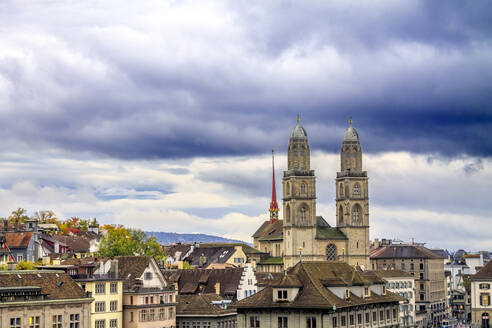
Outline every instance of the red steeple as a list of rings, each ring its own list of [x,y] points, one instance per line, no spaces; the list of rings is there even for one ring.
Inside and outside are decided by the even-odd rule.
[[[270,224],[272,224],[278,220],[278,214],[279,210],[277,201],[276,196],[275,172],[274,167],[274,150],[272,150],[272,196],[269,210],[270,214]]]

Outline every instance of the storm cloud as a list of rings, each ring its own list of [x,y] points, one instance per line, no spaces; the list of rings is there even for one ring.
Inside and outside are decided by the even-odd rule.
[[[0,5],[0,134],[5,148],[54,149],[70,152],[87,152],[124,159],[187,158],[197,156],[233,156],[265,153],[272,148],[285,149],[287,136],[299,112],[308,131],[312,148],[331,152],[338,151],[342,133],[351,115],[363,138],[363,146],[366,152],[402,151],[449,156],[471,155],[489,157],[492,153],[492,139],[489,132],[492,126],[492,5],[486,1],[440,3],[428,1],[362,1],[355,4],[341,1],[317,2],[236,1],[229,3],[214,1],[125,2],[96,0],[80,2],[62,1],[3,1]]]

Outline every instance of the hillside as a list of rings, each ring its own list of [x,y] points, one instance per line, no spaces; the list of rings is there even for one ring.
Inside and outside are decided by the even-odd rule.
[[[155,236],[158,242],[166,245],[179,242],[184,243],[195,243],[193,242],[202,243],[214,243],[218,242],[225,243],[246,243],[243,241],[230,239],[212,235],[202,234],[185,234],[166,232],[145,232],[149,235]]]

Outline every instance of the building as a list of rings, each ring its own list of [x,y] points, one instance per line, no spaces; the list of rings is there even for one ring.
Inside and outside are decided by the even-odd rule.
[[[231,306],[231,300],[224,300],[221,296],[214,293],[214,294],[179,295],[178,296],[176,319],[176,328],[236,328],[236,310]]]
[[[90,304],[93,300],[63,271],[27,271],[0,271],[0,327],[16,328],[27,327],[31,328],[56,327],[90,328]]]
[[[316,212],[316,187],[315,174],[310,165],[310,151],[306,130],[301,126],[298,117],[298,121],[290,135],[288,150],[288,167],[283,176],[283,220],[279,220],[274,177],[272,183],[272,200],[270,204],[270,220],[263,223],[253,235],[254,247],[265,254],[255,264],[259,272],[280,272],[293,266],[300,261],[301,257],[306,261],[342,261],[349,264],[369,268],[369,224],[368,177],[362,166],[362,151],[358,134],[351,122],[344,134],[341,149],[341,169],[335,181],[336,191],[336,227],[332,227],[320,216]]]
[[[469,277],[470,282],[471,300],[471,324],[485,328],[490,328],[490,315],[492,315],[491,295],[492,273],[492,261],[490,261],[480,270],[476,274]]]
[[[381,245],[371,252],[371,265],[373,270],[377,270],[398,269],[407,272],[415,277],[415,294],[416,316],[416,322],[419,327],[423,327],[430,323],[438,323],[447,315],[445,280],[443,258],[425,247],[418,245],[397,244]]]
[[[243,267],[237,268],[215,269],[199,269],[177,270],[163,270],[162,272],[168,282],[172,283],[177,285],[179,295],[208,294],[214,293],[218,295],[223,299],[232,300],[240,300],[257,292],[257,283],[255,273],[250,263],[248,263]]]
[[[407,272],[400,270],[379,270],[374,272],[375,274],[386,282],[386,289],[404,298],[404,301],[400,301],[400,308],[399,312],[400,324],[401,327],[413,327],[416,325],[415,306],[415,278]]]
[[[317,262],[306,262],[298,263],[279,279],[273,282],[257,293],[236,303],[238,328],[286,328],[305,327],[309,328],[322,327],[326,328],[355,326],[390,327],[398,326],[399,318],[398,314],[400,297],[386,290],[384,281],[371,272],[363,272],[345,263],[321,261]]]
[[[152,327],[169,328],[174,328],[176,325],[176,299],[177,293],[173,285],[170,285],[163,276],[157,263],[153,257],[141,256],[123,256],[114,258],[118,261],[118,270],[119,274],[123,279],[123,326],[126,328],[148,328]]]

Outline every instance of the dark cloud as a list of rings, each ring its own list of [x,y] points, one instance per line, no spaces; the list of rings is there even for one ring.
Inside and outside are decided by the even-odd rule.
[[[20,142],[34,149],[57,148],[74,152],[87,151],[119,158],[183,158],[196,156],[239,155],[268,152],[272,147],[284,151],[298,112],[308,132],[312,148],[334,152],[338,150],[348,116],[353,117],[362,139],[364,150],[369,153],[400,150],[449,156],[492,156],[492,39],[492,4],[486,1],[460,2],[405,1],[401,2],[359,2],[357,6],[342,2],[317,3],[267,2],[254,6],[249,2],[236,2],[225,8],[215,2],[203,2],[200,7],[186,2],[155,8],[129,2],[124,9],[109,1],[104,6],[89,2],[75,6],[56,2],[40,6],[5,2],[0,9],[1,30],[6,37],[0,44],[5,51],[0,57],[0,129],[5,149]]]

